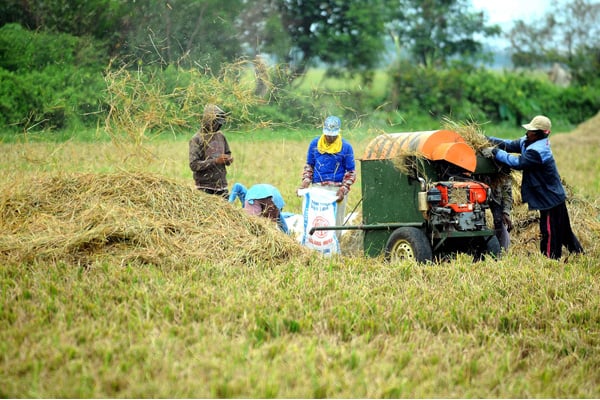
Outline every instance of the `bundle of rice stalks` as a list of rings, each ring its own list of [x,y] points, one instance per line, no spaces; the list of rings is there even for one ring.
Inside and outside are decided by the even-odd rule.
[[[281,263],[293,258],[308,256],[308,251],[278,229],[272,222],[263,218],[250,217],[217,196],[210,196],[172,180],[145,173],[118,173],[109,175],[87,174],[44,175],[34,177],[15,186],[2,187],[0,193],[0,231],[5,232],[0,238],[0,263],[15,264],[35,262],[61,262],[83,265],[104,260],[115,264],[146,263],[158,265],[187,265],[191,263],[238,264],[264,264]]]
[[[241,60],[237,62],[223,65],[217,76],[208,71],[202,71],[196,68],[189,69],[179,68],[175,71],[167,72],[149,68],[139,68],[134,72],[127,66],[117,69],[109,69],[105,76],[108,112],[105,122],[105,131],[116,146],[132,154],[148,159],[154,157],[147,144],[163,133],[177,133],[183,130],[193,132],[199,127],[204,105],[211,103],[216,104],[232,114],[227,118],[230,123],[265,127],[265,122],[255,122],[251,110],[253,106],[264,103],[263,99],[254,94],[254,81],[244,77],[249,69],[247,61]]]
[[[395,168],[401,173],[405,175],[412,176],[424,176],[423,167],[423,161],[425,158],[423,154],[417,151],[407,150],[401,150],[391,160]]]
[[[459,134],[476,152],[480,152],[483,148],[490,147],[491,145],[484,132],[480,124],[474,121],[459,122],[453,121],[448,118],[444,118],[443,121],[444,128],[455,132]],[[487,178],[486,183],[494,187],[502,183],[502,182],[509,174],[514,182],[518,174],[506,167],[503,167],[497,164],[498,168],[498,173],[489,175]]]
[[[443,120],[443,128],[458,133],[471,147],[477,151],[479,151],[483,148],[491,146],[483,131],[480,124],[474,121],[457,122],[445,117]]]

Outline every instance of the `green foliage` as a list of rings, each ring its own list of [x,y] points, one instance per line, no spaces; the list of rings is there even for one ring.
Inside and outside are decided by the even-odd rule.
[[[392,34],[396,37],[397,43],[401,43],[403,49],[407,50],[414,61],[425,66],[446,66],[454,56],[458,56],[465,60],[476,61],[485,56],[482,44],[473,38],[477,34],[486,37],[493,37],[499,35],[501,29],[496,25],[486,26],[484,14],[470,11],[471,4],[465,0],[431,0],[427,1],[417,0],[400,0],[390,2],[398,5],[396,9],[392,9]]]
[[[117,32],[121,17],[120,10],[126,2],[109,0],[88,0],[84,1],[74,0],[30,0],[26,1],[14,0],[4,0],[0,5],[0,26],[10,23],[17,23],[33,31],[46,31],[66,33],[75,36],[91,36],[100,40],[109,40],[114,38],[115,32]]]
[[[523,73],[501,73],[483,69],[461,68],[439,70],[431,68],[421,67],[406,63],[401,63],[390,71],[394,83],[390,95],[392,107],[429,113],[439,118],[447,116],[457,119],[473,119],[481,121],[508,122],[519,125],[536,114],[551,115],[553,119],[571,123],[578,123],[594,115],[600,107],[600,88],[589,86],[563,89],[554,85],[545,78]]]
[[[233,61],[243,55],[235,27],[234,21],[243,8],[241,0],[173,0],[166,2],[159,0],[139,0],[135,2],[127,3],[125,21],[128,27],[123,34],[123,42],[118,50],[118,54],[129,62],[133,60],[141,62],[145,65],[158,65],[164,67],[170,64],[182,65],[188,68],[193,66],[218,71],[221,64]]]
[[[49,66],[66,66],[75,65],[79,67],[90,67],[100,71],[108,59],[105,48],[100,43],[85,36],[79,37],[68,34],[58,34],[45,31],[36,32],[25,29],[17,24],[8,24],[0,27],[0,68],[12,71],[21,72],[40,71]]]
[[[31,32],[16,24],[7,24],[0,29],[0,124],[28,129],[33,127],[59,129],[81,122],[95,125],[102,106],[104,85],[101,74],[104,50],[94,41],[84,37],[80,38],[65,34],[52,34],[45,32]]]
[[[36,129],[63,129],[78,123],[82,123],[94,126],[98,119],[98,113],[102,113],[102,106],[104,85],[100,75],[94,71],[77,68],[71,65],[63,66],[47,66],[43,71],[34,71],[18,74],[0,68],[0,125],[18,127],[25,130]]]
[[[293,47],[286,60],[293,68],[302,73],[310,66],[320,61],[336,67],[342,67],[351,71],[363,71],[373,68],[377,63],[384,48],[383,38],[385,34],[384,25],[386,21],[387,15],[383,0],[352,0],[348,1],[330,0],[326,1],[316,0],[309,0],[301,2],[286,0],[278,0],[282,21],[282,25],[286,28]]]

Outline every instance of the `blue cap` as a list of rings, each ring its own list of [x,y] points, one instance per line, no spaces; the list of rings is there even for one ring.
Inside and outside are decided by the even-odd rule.
[[[337,136],[339,133],[341,126],[341,119],[335,116],[329,116],[325,119],[323,127],[323,134],[327,135],[328,136]]]

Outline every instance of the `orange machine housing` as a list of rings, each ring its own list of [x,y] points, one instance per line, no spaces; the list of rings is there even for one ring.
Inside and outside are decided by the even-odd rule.
[[[450,163],[461,167],[470,172],[474,172],[477,163],[475,150],[456,132],[448,130],[436,130],[431,131],[396,133],[381,135],[372,141],[365,150],[362,160],[367,160],[390,159],[400,154],[410,152],[414,152],[432,161],[444,160]]]

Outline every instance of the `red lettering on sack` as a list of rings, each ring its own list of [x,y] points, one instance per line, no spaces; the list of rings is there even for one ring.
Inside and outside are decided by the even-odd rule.
[[[316,216],[313,221],[313,227],[325,227],[330,226],[329,221],[325,218],[321,216]],[[314,236],[318,237],[320,239],[324,239],[327,235],[327,231],[323,230],[316,230],[314,234]]]

